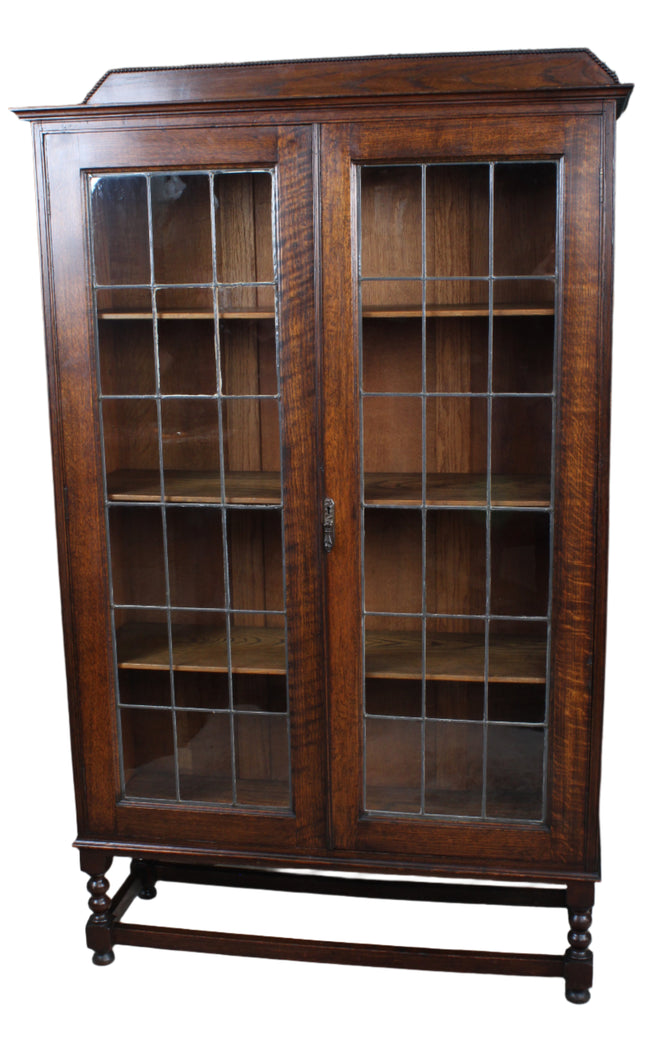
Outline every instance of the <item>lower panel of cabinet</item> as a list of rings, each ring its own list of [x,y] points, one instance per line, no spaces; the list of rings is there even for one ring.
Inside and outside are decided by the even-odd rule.
[[[114,960],[114,946],[121,945],[310,962],[443,971],[564,978],[566,999],[578,1005],[589,1000],[593,974],[593,958],[589,948],[594,885],[591,881],[569,880],[565,886],[549,889],[530,887],[351,878],[178,863],[134,858],[130,873],[112,900],[108,897],[109,883],[105,875],[112,861],[112,855],[88,848],[81,852],[81,867],[89,874],[90,908],[92,913],[87,924],[87,943],[96,965],[108,965]],[[163,927],[123,922],[123,917],[135,898],[153,899],[159,882],[169,882],[314,894],[415,901],[558,908],[567,907],[570,921],[569,948],[562,954],[534,954],[472,950],[440,949],[277,937]]]

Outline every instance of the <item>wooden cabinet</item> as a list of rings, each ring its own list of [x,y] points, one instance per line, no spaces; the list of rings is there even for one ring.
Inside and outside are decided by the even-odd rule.
[[[565,977],[569,1001],[588,1000],[592,966],[588,931],[599,864],[598,809],[604,637],[614,127],[631,91],[590,53],[577,51],[344,60],[109,72],[80,106],[18,111],[33,122],[38,176],[60,554],[81,860],[92,896],[87,938],[96,964],[110,963],[117,943],[302,959]],[[121,919],[134,897],[152,898],[159,880],[443,901],[568,906],[572,930],[564,956],[412,949],[138,927]],[[323,870],[481,880],[481,884],[339,879]],[[133,858],[131,876],[111,900],[105,875],[114,856]]]

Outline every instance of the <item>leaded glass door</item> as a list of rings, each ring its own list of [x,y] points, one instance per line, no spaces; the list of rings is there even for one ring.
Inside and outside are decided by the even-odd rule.
[[[318,511],[313,391],[313,254],[310,132],[297,129],[170,135],[161,149],[149,134],[110,136],[108,170],[101,135],[84,147],[74,190],[84,197],[90,238],[88,250],[94,344],[95,416],[100,449],[97,499],[104,514],[110,661],[103,680],[112,692],[92,701],[106,772],[113,770],[113,791],[102,799],[107,816],[113,803],[122,832],[152,831],[170,841],[185,842],[187,834],[212,844],[290,846],[304,827],[311,842],[322,820],[320,660],[321,656]],[[89,558],[99,578],[103,563],[99,555]]]
[[[548,646],[550,633],[551,443],[554,408],[554,308],[556,303],[557,163],[528,161],[360,167],[360,241],[362,542],[364,717],[364,813],[542,821],[544,817],[544,762],[548,731]]]
[[[351,437],[353,453],[338,475],[330,468],[325,492],[339,495],[338,522],[347,519],[345,562],[351,564],[354,587],[340,621],[355,607],[361,619],[342,633],[356,655],[331,696],[353,698],[357,709],[336,713],[335,833],[337,845],[370,849],[479,857],[481,853],[556,849],[561,783],[553,764],[562,753],[567,689],[554,679],[554,651],[567,643],[554,615],[554,585],[573,577],[575,543],[572,526],[557,518],[563,485],[556,455],[569,444],[557,414],[561,404],[562,334],[572,332],[572,321],[561,314],[574,243],[564,250],[563,182],[575,180],[574,154],[564,125],[553,122],[547,152],[545,130],[531,143],[510,122],[470,129],[467,144],[458,123],[445,122],[401,130],[356,125],[329,133],[328,148],[337,157],[327,179],[345,178],[345,237],[352,250],[340,255],[338,269],[353,277],[354,321],[329,331],[328,356],[351,341],[355,352],[356,411],[343,422],[345,446]],[[330,414],[326,432],[333,463],[341,455],[333,441]],[[573,340],[567,349],[570,370],[582,351]],[[338,590],[337,573],[330,558],[329,582]],[[336,642],[331,619],[331,651]]]

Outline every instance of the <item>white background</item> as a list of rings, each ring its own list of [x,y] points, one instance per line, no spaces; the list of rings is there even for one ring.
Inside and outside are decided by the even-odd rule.
[[[642,1047],[642,850],[643,695],[641,616],[643,612],[643,293],[643,97],[645,82],[636,2],[503,2],[444,4],[397,2],[247,3],[164,2],[61,3],[32,8],[14,2],[3,16],[1,178],[2,353],[0,422],[2,571],[0,601],[2,660],[1,782],[3,795],[2,952],[5,1055],[14,1058],[58,1054],[70,1059],[137,1056],[306,1057],[511,1057],[639,1055]],[[122,948],[111,968],[94,968],[84,944],[86,877],[79,872],[69,750],[51,481],[36,221],[29,129],[6,111],[11,106],[78,103],[107,68],[407,52],[465,51],[587,46],[637,90],[618,128],[610,593],[602,811],[604,881],[597,890],[594,927],[596,980],[590,1005],[578,1008],[564,1002],[563,982],[318,966]],[[154,903],[137,903],[129,917],[212,929],[413,944],[561,952],[567,942],[564,912],[453,908],[255,894],[168,886]],[[109,875],[119,885],[121,864]]]

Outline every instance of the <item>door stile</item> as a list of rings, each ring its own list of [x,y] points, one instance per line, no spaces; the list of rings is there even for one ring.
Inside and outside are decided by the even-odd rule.
[[[349,125],[323,126],[321,156],[321,232],[323,271],[323,380],[324,493],[335,503],[335,541],[325,560],[328,697],[330,725],[329,746],[332,846],[351,849],[355,822],[360,811],[360,751],[362,741],[356,706],[362,701],[360,558],[356,545],[360,531],[358,452],[360,447],[357,365],[355,355],[357,336],[357,307],[354,294],[355,260],[354,221],[356,206],[349,146]]]

